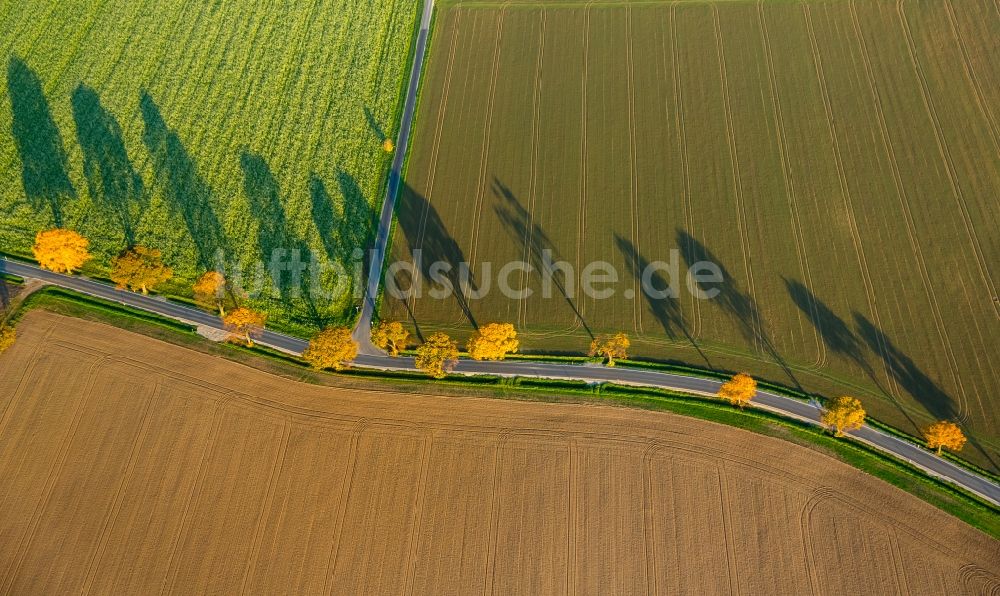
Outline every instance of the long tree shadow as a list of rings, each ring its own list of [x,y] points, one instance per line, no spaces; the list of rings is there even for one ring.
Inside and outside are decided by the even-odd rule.
[[[679,296],[654,297],[648,290],[660,293],[667,293],[670,287],[669,283],[657,269],[651,272],[648,280],[643,280],[644,273],[650,267],[651,262],[639,253],[631,241],[615,234],[616,245],[624,257],[629,273],[643,286],[642,295],[660,324],[671,339],[677,339],[679,333],[695,348],[710,370],[714,368],[707,356],[690,333],[680,307]]]
[[[378,139],[379,143],[383,143],[388,137],[369,108],[367,106],[363,108],[366,120],[369,127]]]
[[[932,417],[939,420],[960,420],[959,415],[953,399],[913,362],[914,361],[895,345],[887,335],[862,314],[855,312],[853,316],[860,336],[872,352],[883,359],[888,372],[902,388],[921,404]],[[968,436],[969,443],[988,460],[994,469],[1000,468],[990,451],[973,437]]]
[[[396,207],[397,222],[407,239],[411,252],[418,249],[422,251],[421,258],[414,265],[419,267],[423,279],[431,279],[431,269],[435,263],[444,263],[449,266],[447,271],[437,272],[451,283],[451,292],[464,315],[473,327],[479,328],[464,290],[467,285],[473,290],[478,289],[471,273],[468,274],[468,279],[464,279],[460,268],[468,266],[463,251],[448,230],[434,206],[424,196],[404,182],[400,189],[400,194]]]
[[[56,227],[63,227],[62,203],[77,196],[68,174],[68,161],[60,132],[53,118],[39,78],[22,60],[12,55],[8,64],[7,86],[12,108],[12,134],[22,162],[22,180],[27,200],[35,211],[40,212],[47,208],[50,212]]]
[[[157,182],[163,189],[165,198],[172,209],[181,215],[194,243],[198,256],[199,265],[205,269],[214,269],[217,251],[226,251],[226,239],[214,207],[214,192],[197,170],[197,166],[175,132],[168,128],[156,103],[148,93],[143,90],[140,100],[140,108],[145,126],[143,140],[151,156]]]
[[[816,297],[806,286],[797,280],[791,280],[781,277],[792,300],[815,328],[828,349],[834,353],[849,359],[861,368],[882,393],[889,395],[865,355],[865,345],[846,323],[823,302]]]
[[[244,188],[252,213],[256,216],[258,223],[257,239],[262,259],[271,272],[273,283],[283,301],[301,304],[305,310],[305,318],[317,328],[324,328],[330,319],[321,305],[317,290],[321,280],[311,278],[319,272],[310,269],[314,261],[309,245],[290,228],[282,201],[278,182],[263,156],[243,150],[240,161],[244,176]]]
[[[83,153],[84,170],[90,195],[114,214],[121,226],[126,244],[130,246],[135,245],[135,228],[147,204],[146,196],[141,178],[136,172],[128,156],[119,122],[101,104],[97,92],[81,83],[73,92],[71,100],[78,141]]]
[[[493,194],[502,201],[494,207],[494,211],[517,246],[528,240],[529,261],[540,275],[548,277],[556,287],[576,319],[593,340],[594,334],[574,301],[573,293],[569,291],[569,283],[563,270],[552,265],[563,260],[553,243],[541,227],[531,221],[531,217],[510,188],[494,177],[492,183]]]
[[[716,256],[695,238],[682,229],[677,229],[677,244],[689,269],[700,263],[713,263],[722,274],[722,281],[718,283],[699,281],[698,285],[703,292],[718,292],[711,300],[718,305],[736,321],[744,338],[758,346],[775,362],[779,365],[794,385],[801,390],[802,388],[794,373],[778,351],[766,329],[763,318],[752,297],[742,291],[736,284],[735,279]]]

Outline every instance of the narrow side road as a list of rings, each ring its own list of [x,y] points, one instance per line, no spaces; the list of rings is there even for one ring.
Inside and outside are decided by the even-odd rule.
[[[376,354],[380,352],[370,342],[370,331],[381,279],[381,274],[385,260],[395,207],[402,181],[402,170],[410,137],[417,99],[434,7],[434,0],[424,0],[424,4],[402,118],[396,143],[396,151],[392,164],[381,212],[375,244],[370,254],[369,269],[369,276],[358,321],[353,334],[362,354]]]
[[[465,375],[482,374],[572,380],[596,383],[605,382],[715,395],[720,385],[718,381],[657,371],[520,361],[486,362],[462,360],[454,372]],[[108,284],[82,277],[62,275],[43,270],[35,266],[0,258],[0,271],[26,278],[36,279],[85,294],[119,303],[191,324],[223,329],[222,321],[212,314],[155,297],[119,290]],[[947,460],[937,457],[930,451],[869,426],[850,434],[882,451],[912,463],[926,472],[963,488],[995,504],[1000,505],[1000,486]],[[752,404],[786,416],[818,423],[819,409],[817,405],[760,390]],[[415,371],[413,358],[393,358],[376,353],[361,353],[353,363],[359,367],[382,370]],[[307,341],[266,330],[258,343],[298,356],[307,346]]]

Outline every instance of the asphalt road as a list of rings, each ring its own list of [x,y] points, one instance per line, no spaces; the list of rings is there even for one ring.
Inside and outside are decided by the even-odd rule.
[[[654,371],[615,367],[518,361],[490,362],[461,360],[454,372],[465,375],[482,374],[572,380],[596,383],[607,382],[707,394],[715,394],[720,382],[702,378]],[[147,296],[117,289],[110,285],[83,277],[58,274],[27,264],[0,258],[0,271],[27,278],[35,278],[58,286],[188,323],[223,330],[221,320],[212,314],[153,296]],[[883,451],[910,462],[931,474],[960,486],[1000,506],[1000,486],[985,478],[938,457],[930,451],[869,426],[865,426],[851,435]],[[818,405],[759,390],[753,405],[787,416],[818,423],[819,411]],[[355,366],[382,370],[415,371],[412,358],[393,358],[376,353],[359,354]],[[307,347],[307,341],[266,330],[258,342],[262,345],[297,355]]]
[[[370,254],[369,269],[369,276],[359,317],[353,336],[358,343],[361,352],[367,354],[377,354],[378,350],[370,343],[370,331],[381,279],[381,273],[385,260],[395,207],[402,181],[402,170],[409,141],[416,103],[433,12],[434,0],[425,0],[415,50],[414,58],[401,122],[396,145],[396,151],[391,168],[385,197],[383,203],[375,244]]]

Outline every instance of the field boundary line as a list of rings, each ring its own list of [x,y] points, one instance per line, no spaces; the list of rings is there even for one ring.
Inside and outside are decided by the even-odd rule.
[[[636,134],[635,83],[633,52],[633,41],[632,10],[631,6],[625,5],[627,76],[628,100],[629,140],[630,199],[630,235],[634,248],[631,265],[635,271],[639,271],[639,261],[641,253],[638,216],[638,190],[639,184],[636,160],[637,153]],[[633,327],[636,333],[642,335],[642,310],[639,306],[640,302],[641,290],[639,280],[636,276],[632,276],[633,301],[631,305],[632,309]]]
[[[814,286],[807,253],[804,244],[804,235],[797,207],[795,186],[790,173],[791,169],[788,157],[787,140],[784,130],[781,103],[774,71],[774,65],[769,34],[764,13],[764,5],[762,0],[758,0],[756,4],[758,16],[758,28],[760,32],[765,56],[765,66],[767,73],[770,91],[772,108],[774,112],[778,147],[786,196],[792,220],[792,234],[800,269],[806,286],[810,293],[809,299],[812,316],[815,321],[820,321],[816,304]],[[813,365],[815,369],[823,367],[827,362],[827,350],[821,334],[821,325],[813,326],[813,334],[816,345],[817,357]]]
[[[650,441],[642,453],[640,461],[643,496],[643,544],[645,581],[647,593],[653,595],[659,594],[655,537],[656,513],[656,502],[652,495],[651,460],[657,446],[656,441]],[[671,477],[671,487],[672,485],[672,466],[668,463],[664,468]]]
[[[490,596],[494,594],[497,551],[498,551],[500,506],[502,499],[502,492],[501,488],[502,480],[501,476],[503,461],[503,451],[510,437],[512,430],[505,428],[497,428],[495,432],[497,437],[495,446],[492,485],[488,523],[487,549],[485,561],[484,586],[484,595]]]
[[[206,462],[214,455],[220,432],[226,413],[226,407],[232,398],[229,394],[225,394],[216,403],[212,419],[212,428],[206,440],[195,477],[184,504],[176,535],[167,558],[166,574],[162,581],[161,588],[161,594],[167,590],[171,591],[180,570],[174,566],[174,558],[177,548],[186,538],[190,531],[189,518],[192,505],[202,491],[203,483],[207,470]]]
[[[863,237],[860,232],[854,207],[850,185],[847,177],[829,90],[829,85],[824,72],[822,56],[812,20],[812,16],[809,4],[804,2],[801,6],[805,19],[812,59],[821,91],[828,129],[831,140],[839,183],[861,275],[867,298],[869,311],[879,328],[883,328],[878,308],[878,304],[864,247]],[[877,340],[882,369],[890,389],[889,397],[897,404],[900,398],[899,389],[895,377],[889,370],[889,356],[881,333]]]
[[[499,11],[496,28],[496,37],[490,81],[489,98],[485,109],[486,119],[483,135],[477,193],[475,199],[476,203],[473,214],[472,236],[469,243],[471,247],[469,261],[471,269],[476,260],[482,210],[485,199],[486,178],[489,160],[489,152],[492,141],[492,128],[501,52],[503,41],[504,23],[507,10],[504,8]],[[464,288],[456,290],[462,292],[466,301],[470,298]]]
[[[737,210],[737,220],[744,259],[744,272],[747,277],[748,291],[751,298],[756,304],[756,294],[752,268],[752,248],[749,236],[747,213],[745,203],[738,147],[733,119],[725,53],[717,4],[711,4],[717,53],[719,60],[719,70],[724,108],[727,134]],[[754,320],[752,338],[755,349],[760,352],[765,351],[763,332],[764,328],[759,311],[755,308],[752,314]]]
[[[951,0],[944,0],[943,3],[953,37],[956,41],[962,55],[963,69],[972,86],[976,99],[977,106],[987,121],[989,132],[995,149],[1000,151],[1000,134],[996,120],[984,96],[981,84],[970,57],[967,45],[956,18]]]
[[[542,73],[545,48],[546,16],[544,5],[540,11],[539,48],[532,98],[532,135],[531,172],[529,188],[527,215],[528,219],[525,229],[522,252],[522,260],[528,263],[531,247],[534,243],[534,211],[536,200],[539,125],[540,119],[540,106],[542,90]],[[517,325],[522,328],[527,327],[527,309],[526,300],[518,300]],[[527,272],[522,268],[519,273],[520,288],[526,287]]]
[[[720,492],[721,508],[728,571],[727,578],[730,594],[740,594],[740,587],[737,555],[735,551],[735,544],[736,536],[733,527],[731,505],[728,482],[728,466],[724,460],[715,466],[715,470]]]
[[[420,471],[418,475],[418,485],[414,500],[414,509],[412,523],[408,538],[408,552],[402,590],[402,594],[412,594],[414,578],[416,570],[416,561],[418,554],[419,540],[424,508],[424,501],[426,494],[428,473],[430,465],[431,453],[433,449],[434,432],[426,432],[425,443],[422,450],[420,466]]]
[[[920,85],[921,99],[933,126],[936,144],[945,166],[945,171],[955,199],[961,213],[980,271],[991,297],[997,295],[996,288],[988,271],[974,220],[970,215],[965,195],[958,180],[951,151],[941,126],[937,108],[928,87],[925,75],[916,54],[914,41],[904,12],[901,5],[897,5],[897,17],[903,32],[912,68]],[[1000,318],[1000,304],[991,300],[995,314]],[[987,118],[987,125],[991,123]]]
[[[8,593],[12,592],[22,566],[27,556],[30,547],[33,542],[44,511],[49,505],[61,471],[65,466],[72,443],[76,436],[87,403],[92,399],[98,374],[111,359],[108,355],[92,360],[86,377],[85,390],[73,408],[72,420],[54,455],[54,461],[48,466],[42,490],[29,518],[28,524],[17,539],[16,557],[14,563],[10,568],[9,575],[0,582],[0,592]]]
[[[352,435],[349,450],[350,454],[347,468],[345,472],[345,481],[341,486],[340,494],[338,500],[336,515],[337,521],[334,543],[331,547],[328,557],[328,566],[323,590],[324,594],[332,594],[334,589],[333,580],[336,574],[336,568],[346,520],[349,499],[354,488],[354,480],[362,435],[367,429],[369,420],[362,418],[356,422]]]
[[[678,129],[679,153],[683,175],[683,205],[686,225],[689,236],[693,237],[695,233],[691,189],[690,162],[688,152],[687,134],[685,122],[684,98],[680,81],[677,23],[676,10],[679,2],[671,2],[669,17],[670,24],[672,79],[673,93],[676,106],[674,116],[676,125]],[[693,338],[700,337],[702,323],[700,301],[692,298],[694,316],[691,334]],[[687,251],[692,254],[693,248],[688,240]]]
[[[576,245],[576,256],[575,271],[581,271],[581,265],[583,257],[583,245],[586,234],[586,226],[587,222],[586,209],[588,189],[588,170],[587,163],[589,155],[588,146],[588,106],[589,64],[591,9],[589,2],[584,11],[584,28],[583,32],[584,46],[584,59],[581,92],[581,157],[580,180],[581,188],[578,215],[578,231]],[[578,329],[583,316],[586,312],[587,300],[580,300],[578,306],[579,314],[574,320],[575,326],[572,330]],[[576,282],[580,281],[581,272],[577,277]]]
[[[265,531],[265,523],[272,507],[277,483],[281,475],[283,464],[287,454],[288,445],[292,424],[291,420],[286,419],[282,426],[282,432],[279,445],[272,462],[263,503],[260,509],[252,537],[246,565],[244,571],[240,592],[245,594],[250,592],[250,583],[257,566],[259,554]]]
[[[959,374],[950,338],[940,313],[940,307],[930,279],[927,264],[918,240],[909,204],[909,198],[902,181],[899,165],[886,121],[881,96],[876,85],[871,56],[857,13],[855,0],[847,0],[855,35],[858,41],[864,66],[864,70],[875,109],[876,120],[881,134],[882,143],[887,155],[898,202],[906,224],[907,234],[921,278],[925,293],[931,306],[931,311],[940,340],[944,346],[952,378],[960,392],[960,410],[957,414],[958,419],[965,422],[969,415],[964,386]]]
[[[100,532],[100,538],[96,549],[90,558],[87,566],[88,570],[80,591],[84,594],[89,594],[91,590],[112,533],[117,523],[125,495],[128,491],[131,484],[135,466],[140,455],[141,448],[145,443],[150,424],[150,414],[153,402],[159,400],[162,390],[162,377],[156,383],[144,407],[139,429],[131,447],[130,451],[122,477],[113,499],[111,509],[106,516]]]
[[[579,447],[576,437],[568,436],[566,440],[567,464],[568,469],[567,478],[568,487],[566,520],[567,530],[566,560],[567,564],[565,577],[566,585],[566,594],[570,596],[577,594],[577,545],[576,540],[580,533],[580,516],[578,511],[579,503],[575,489],[577,482],[580,459]]]
[[[425,236],[427,218],[432,205],[438,163],[440,156],[440,149],[445,117],[450,99],[451,88],[453,77],[457,42],[461,33],[462,11],[456,10],[445,13],[449,15],[454,15],[454,26],[452,33],[447,62],[445,80],[435,126],[427,184],[427,194],[421,215],[416,238],[413,243],[411,250],[422,248]],[[415,312],[416,305],[416,296],[409,296],[407,300],[409,312]],[[418,268],[414,268],[415,283],[421,282],[424,273]]]

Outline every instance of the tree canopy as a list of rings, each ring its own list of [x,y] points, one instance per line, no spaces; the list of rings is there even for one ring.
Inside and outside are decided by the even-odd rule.
[[[373,328],[371,335],[372,342],[379,348],[386,351],[392,356],[398,356],[400,350],[405,348],[409,337],[409,333],[399,321],[382,321]]]
[[[120,288],[127,288],[134,291],[138,290],[145,294],[157,285],[170,279],[173,274],[172,269],[163,262],[161,250],[138,245],[127,250],[112,260],[112,269],[110,277]]]
[[[842,437],[845,430],[855,430],[861,428],[865,419],[866,413],[859,400],[849,396],[842,396],[829,401],[822,413],[821,418],[822,424],[835,431],[835,436]]]
[[[757,391],[757,383],[751,376],[745,373],[738,373],[720,387],[718,394],[719,397],[738,407],[743,408],[753,399]]]
[[[223,274],[217,271],[207,271],[192,285],[192,290],[196,301],[203,306],[218,310],[220,316],[225,316],[226,312],[225,310],[227,291],[227,282]]]
[[[457,363],[458,355],[458,346],[446,333],[437,332],[428,337],[425,342],[418,347],[415,362],[416,367],[434,378],[444,378],[454,367]]]
[[[244,307],[233,309],[222,318],[226,329],[230,331],[230,340],[235,341],[241,341],[251,348],[254,345],[253,338],[260,336],[264,329],[266,321],[266,314]]]
[[[57,228],[48,230],[39,231],[36,235],[33,251],[35,258],[42,268],[59,273],[71,273],[79,268],[92,257],[88,253],[89,241],[77,232],[69,229]]]
[[[317,370],[332,368],[336,370],[343,370],[358,355],[358,345],[353,338],[349,327],[328,327],[312,338],[307,349],[303,352],[303,359]]]
[[[962,449],[967,440],[963,432],[954,422],[948,421],[938,421],[924,429],[923,433],[930,449],[935,449],[938,455],[941,455],[942,449],[947,448],[957,452]]]
[[[468,341],[467,350],[472,358],[478,360],[503,360],[509,353],[516,353],[519,347],[519,342],[516,331],[513,325],[509,323],[490,323],[480,327]]]
[[[598,356],[606,360],[608,366],[615,366],[615,359],[626,358],[628,350],[630,346],[630,341],[625,333],[618,333],[609,335],[601,335],[595,338],[591,343],[589,352],[589,356],[593,357]]]

